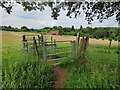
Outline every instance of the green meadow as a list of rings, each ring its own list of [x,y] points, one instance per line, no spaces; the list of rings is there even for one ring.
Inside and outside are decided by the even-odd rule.
[[[5,88],[52,88],[54,83],[55,77],[51,70],[51,62],[41,63],[41,58],[38,60],[35,52],[33,51],[27,53],[22,50],[22,34],[29,34],[25,32],[11,32],[3,31],[2,34],[2,87]],[[119,55],[118,46],[116,45],[112,45],[111,50],[112,51],[108,52],[108,45],[100,44],[89,44],[85,58],[81,56],[77,57],[73,60],[74,59],[68,58],[57,62],[61,63],[58,65],[65,70],[66,76],[64,84],[64,88],[119,88],[118,68],[118,53]],[[64,46],[68,45],[68,43],[60,43],[59,46]],[[60,52],[65,50],[60,50],[56,52]]]

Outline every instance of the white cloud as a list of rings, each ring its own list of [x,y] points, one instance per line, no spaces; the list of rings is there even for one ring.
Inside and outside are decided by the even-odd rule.
[[[0,13],[0,16],[2,16],[2,24],[0,24],[1,25],[10,25],[15,27],[19,27],[26,26],[30,28],[41,28],[49,26],[56,26],[54,25],[61,26],[67,26],[71,27],[73,25],[77,28],[79,28],[81,24],[83,27],[87,27],[88,25],[86,20],[84,20],[84,15],[82,12],[81,14],[77,19],[73,18],[69,19],[71,18],[64,16],[66,15],[66,11],[61,11],[60,13],[60,17],[59,15],[58,20],[53,20],[51,17],[51,11],[49,7],[46,8],[46,10],[41,12],[42,11],[35,11],[27,12],[23,11],[23,7],[19,5],[17,5],[15,4],[13,8],[13,10],[11,14],[12,15],[7,14],[4,10]],[[106,26],[117,27],[117,23],[115,19],[115,15],[114,17],[112,17],[108,19],[103,21],[103,23],[101,23],[95,20],[92,25],[94,27]],[[1,8],[0,8],[1,11],[3,9]]]

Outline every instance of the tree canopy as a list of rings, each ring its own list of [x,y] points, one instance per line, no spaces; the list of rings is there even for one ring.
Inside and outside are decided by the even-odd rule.
[[[50,0],[50,2],[40,1],[28,1],[22,2],[22,1],[10,2],[0,1],[0,6],[9,14],[11,14],[13,6],[13,4],[17,3],[18,4],[22,5],[23,9],[26,11],[38,10],[42,11],[45,10],[45,7],[48,6],[51,8],[51,17],[56,20],[57,20],[60,14],[61,9],[62,10],[66,10],[67,11],[66,16],[72,18],[77,18],[77,16],[81,14],[81,10],[83,10],[85,14],[85,20],[89,21],[88,22],[88,24],[92,24],[91,23],[95,18],[93,17],[95,17],[101,22],[105,19],[106,19],[114,15],[116,16],[116,20],[120,22],[120,1],[118,0],[118,2],[101,2],[97,0],[93,2],[89,2],[82,0],[84,2],[80,2],[80,0],[76,0],[75,2],[71,2],[68,0],[63,1],[65,2],[61,2],[57,0],[56,2],[53,0],[52,1]]]

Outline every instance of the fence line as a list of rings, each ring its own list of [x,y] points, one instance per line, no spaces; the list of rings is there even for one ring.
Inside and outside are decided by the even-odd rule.
[[[47,51],[48,50],[47,47],[49,47],[49,46],[54,46],[55,51],[57,49],[59,48],[59,49],[63,49],[66,48],[66,46],[65,47],[57,47],[57,45],[56,45],[56,41],[54,40],[54,43],[53,44],[47,44],[45,45],[45,44],[43,45],[44,49],[43,49],[43,55],[44,55],[43,59],[45,61],[47,60],[47,56],[60,55],[60,54],[70,54],[70,55],[74,59],[76,57],[77,54],[76,54],[77,52],[76,52],[76,42],[75,41],[66,41],[69,42],[72,45],[68,47],[67,48],[71,48],[71,50],[67,52],[60,52],[60,53],[56,53],[56,51],[54,52],[54,54],[48,54]],[[49,59],[49,61],[51,60],[52,62],[53,60],[59,60],[60,58],[56,58],[56,59]],[[53,48],[49,48],[49,50],[52,50]],[[62,42],[61,40],[60,42]],[[45,43],[45,42],[44,42]],[[65,58],[65,57],[64,57]],[[62,58],[61,59],[62,59]]]
[[[40,35],[42,36],[36,35],[23,35],[23,47],[28,53],[28,50],[31,44],[32,47],[33,45],[33,50],[34,48],[38,57],[39,60],[40,56],[40,52],[39,49],[41,49],[42,53],[42,57],[41,55],[42,59],[42,62],[50,61],[51,59],[51,61],[54,60],[59,60],[64,58],[68,58],[70,56],[71,57],[74,59],[75,58],[77,54],[76,53],[76,41],[72,41],[68,40],[64,41],[56,41],[55,38],[54,40],[52,36],[50,39],[50,41],[47,41],[46,36]],[[63,54],[69,54],[69,56],[63,56],[65,57],[62,56],[60,59],[60,57],[54,58],[50,58],[48,61],[48,57],[52,56],[61,55]],[[57,43],[61,43],[62,42],[67,42],[71,45],[67,46],[62,46],[58,47]],[[58,49],[62,49],[64,50],[68,48],[69,49],[70,47],[70,50],[66,52],[67,51],[63,52],[64,51],[57,52]],[[54,52],[53,54],[49,54],[48,52],[49,50]],[[32,37],[32,39],[29,39],[25,37]],[[42,47],[39,47],[40,46]]]

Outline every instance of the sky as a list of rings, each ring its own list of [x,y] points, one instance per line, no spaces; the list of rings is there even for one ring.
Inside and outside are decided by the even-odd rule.
[[[34,11],[28,12],[27,10],[27,12],[23,10],[23,7],[17,4],[14,4],[12,12],[10,15],[5,12],[5,10],[0,7],[0,17],[2,21],[1,23],[0,21],[0,26],[4,25],[8,26],[9,25],[14,27],[18,27],[19,28],[23,26],[27,26],[29,28],[42,29],[40,28],[47,27],[60,26],[67,27],[71,27],[73,24],[75,28],[79,28],[82,24],[83,27],[87,27],[91,25],[88,25],[86,19],[85,21],[85,17],[84,13],[80,13],[82,14],[78,16],[76,20],[76,18],[70,18],[66,16],[64,15],[66,15],[66,11],[65,10],[61,10],[60,15],[58,18],[58,20],[53,20],[55,19],[51,18],[51,11],[49,7],[46,7],[45,11]],[[92,27],[117,27],[118,25],[116,19],[115,21],[115,16],[114,16],[107,19],[102,22],[104,23],[101,23],[97,20],[95,19],[92,23]]]

